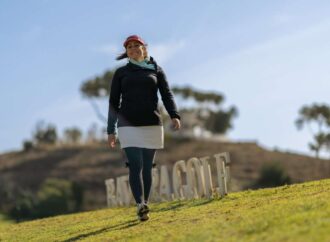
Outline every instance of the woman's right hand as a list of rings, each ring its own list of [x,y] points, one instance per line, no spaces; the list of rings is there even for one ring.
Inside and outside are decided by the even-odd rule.
[[[116,140],[116,138],[117,140],[116,135],[112,134],[109,134],[108,137],[108,143],[111,148],[114,148],[115,146]]]

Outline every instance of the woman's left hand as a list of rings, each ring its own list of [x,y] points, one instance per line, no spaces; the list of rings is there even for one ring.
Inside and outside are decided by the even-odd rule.
[[[179,130],[181,127],[181,123],[179,119],[175,118],[173,118],[172,121],[172,126],[174,130]]]

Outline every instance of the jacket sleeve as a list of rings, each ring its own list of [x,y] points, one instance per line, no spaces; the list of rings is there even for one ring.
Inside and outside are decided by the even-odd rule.
[[[108,117],[107,128],[107,134],[117,134],[118,110],[119,111],[120,106],[121,92],[120,77],[119,72],[120,71],[116,70],[113,77],[111,84],[110,94],[109,101]]]
[[[177,109],[177,106],[175,102],[173,93],[170,89],[168,84],[166,76],[163,70],[159,67],[158,66],[159,69],[157,73],[158,87],[158,88],[160,92],[163,103],[169,115],[172,119],[175,118],[181,119]]]

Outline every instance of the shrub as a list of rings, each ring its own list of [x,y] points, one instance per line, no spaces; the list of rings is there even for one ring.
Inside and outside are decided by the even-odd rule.
[[[16,199],[11,210],[10,211],[9,215],[17,221],[28,220],[26,219],[42,218],[62,214],[70,213],[79,211],[81,207],[83,200],[83,191],[82,187],[78,184],[67,180],[62,179],[48,178],[42,185],[40,189],[35,196],[29,192],[20,192],[19,196]]]
[[[74,127],[72,128],[68,128],[64,131],[65,139],[68,143],[75,144],[79,143],[81,139],[82,135],[81,129],[80,131],[78,128]]]
[[[9,216],[16,220],[18,222],[34,217],[34,213],[35,201],[33,194],[29,191],[20,191],[15,201],[14,205],[11,209],[9,213]]]
[[[79,210],[82,202],[82,188],[75,183],[66,180],[60,179],[51,178],[46,180],[37,194],[38,204],[35,209],[38,217],[46,217],[55,215],[75,212]]]
[[[37,123],[36,128],[34,135],[34,139],[35,139],[37,144],[49,144],[51,145],[56,143],[57,139],[57,133],[56,128],[54,125],[50,124],[46,125],[43,121],[41,121]]]
[[[254,185],[253,184],[253,188],[259,188],[274,187],[292,183],[290,178],[286,173],[282,166],[279,164],[274,162],[274,163],[267,164],[262,167],[260,171],[260,175],[258,179]]]
[[[58,214],[65,213],[69,212],[69,204],[72,199],[72,195],[70,189],[70,182],[56,179],[48,179],[42,186],[40,190],[38,191],[37,196],[38,200],[38,204],[35,209],[37,214],[35,215],[38,217],[46,217]]]
[[[23,142],[23,149],[26,153],[27,152],[33,149],[33,142],[28,140],[27,140]]]

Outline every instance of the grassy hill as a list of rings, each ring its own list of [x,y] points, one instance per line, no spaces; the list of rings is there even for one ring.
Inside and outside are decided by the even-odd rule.
[[[0,226],[8,225],[9,224],[13,223],[13,221],[8,218],[6,218],[8,217],[0,213]]]
[[[217,198],[209,200],[205,199],[185,201],[175,201],[156,204],[151,205],[152,212],[150,221],[144,222],[137,222],[135,214],[135,207],[125,208],[113,208],[56,217],[0,227],[0,241],[75,241],[79,240],[92,241],[232,241],[282,241],[301,241],[326,242],[330,241],[330,179],[317,181],[279,187],[270,189],[250,190],[242,192],[231,193],[223,199]]]
[[[47,178],[60,178],[74,181],[83,186],[85,195],[83,210],[89,210],[103,208],[106,204],[104,180],[110,178],[129,173],[124,164],[126,159],[119,147],[113,150],[109,149],[107,144],[96,144],[87,146],[57,147],[33,150],[29,152],[14,152],[0,155],[0,184],[14,195],[20,190],[36,192]],[[250,142],[239,143],[174,139],[166,139],[165,149],[157,151],[156,164],[167,165],[170,169],[177,160],[186,160],[192,157],[212,156],[217,153],[226,151],[230,153],[231,159],[231,171],[232,177],[229,191],[239,191],[244,189],[258,178],[261,167],[265,164],[276,162],[280,164],[288,174],[294,183],[330,178],[330,160],[318,159],[309,156],[282,151],[266,149],[256,143]],[[0,190],[0,205],[4,203]]]

